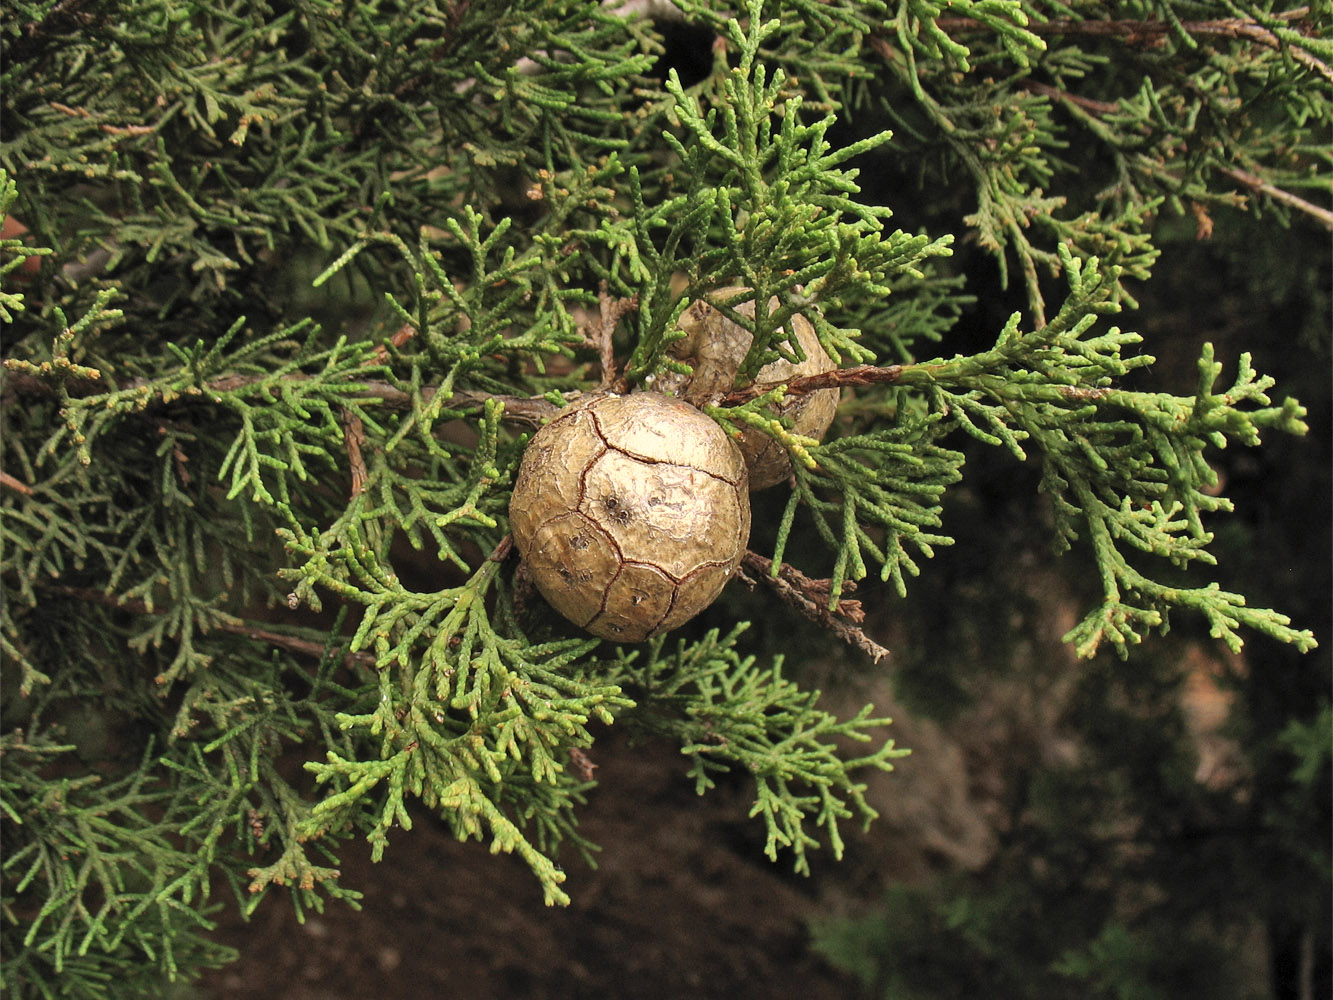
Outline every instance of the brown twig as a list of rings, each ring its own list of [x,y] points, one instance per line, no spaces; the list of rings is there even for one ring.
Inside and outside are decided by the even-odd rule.
[[[727,405],[739,405],[785,384],[789,395],[840,387],[898,382],[906,365],[877,366],[860,365],[792,379],[788,382],[761,383],[734,390],[720,401]],[[503,418],[508,421],[539,427],[560,412],[560,408],[545,398],[504,395],[468,390],[455,390],[449,399],[456,409],[467,411],[482,409],[488,400],[495,399],[505,404]],[[391,409],[408,410],[413,404],[413,395],[384,381],[361,382],[359,388],[347,394],[350,398],[376,401]],[[173,401],[205,400],[220,393],[232,392],[268,380],[267,375],[231,375],[205,382],[199,395],[181,395]],[[57,390],[47,381],[21,373],[6,373],[0,387],[2,394],[54,396]],[[70,377],[63,385],[70,396],[80,398],[107,391],[104,384]],[[118,392],[152,384],[144,379],[133,379],[119,386]],[[438,389],[427,385],[420,390],[422,401],[429,403]],[[311,377],[293,373],[282,378],[288,382],[301,382]],[[566,400],[578,399],[583,393],[565,392]]]
[[[409,324],[404,324],[386,343],[382,343],[375,348],[375,358],[366,364],[376,364],[383,363],[387,360],[390,348],[400,348],[415,336],[416,328]]]
[[[453,409],[470,411],[482,409],[487,401],[493,399],[501,401],[504,405],[503,420],[539,427],[560,412],[560,408],[543,397],[528,397],[497,394],[468,390],[455,390],[450,398]],[[385,383],[364,383],[362,389],[351,395],[361,399],[375,399],[392,409],[408,410],[412,404],[412,396]],[[433,387],[422,388],[423,401],[429,402],[437,390]],[[564,394],[567,399],[577,398],[581,393],[568,392]]]
[[[513,539],[511,533],[506,533],[487,558],[489,561],[501,563],[507,559],[513,548]]]
[[[1195,236],[1196,240],[1201,241],[1211,238],[1214,228],[1214,224],[1206,205],[1196,201],[1190,203],[1190,210],[1196,221],[1196,229]]]
[[[1072,104],[1098,115],[1105,115],[1114,113],[1120,110],[1120,105],[1115,102],[1102,101],[1084,97],[1038,81],[1026,80],[1022,84],[1023,88],[1033,93],[1048,97],[1055,100]]]
[[[615,359],[613,337],[615,329],[625,314],[638,309],[638,295],[617,299],[610,296],[606,282],[602,280],[599,291],[599,319],[585,334],[585,338],[597,349],[602,374],[600,388],[604,390],[612,388],[617,381],[619,374]]]
[[[6,400],[13,395],[53,398],[58,396],[59,392],[50,381],[24,372],[18,372],[5,369],[0,374],[0,397]],[[89,378],[82,378],[66,373],[61,386],[71,398],[83,398],[109,392],[110,388],[105,381]]]
[[[1223,167],[1218,170],[1223,174],[1253,190],[1317,219],[1326,229],[1333,231],[1333,212],[1274,186],[1255,175],[1237,168]]]
[[[99,126],[103,132],[113,135],[136,136],[148,135],[153,133],[157,130],[155,126],[132,125],[122,126],[115,126],[107,124]]]
[[[362,452],[362,446],[365,442],[364,424],[360,417],[345,407],[340,407],[340,416],[343,429],[351,482],[349,498],[354,499],[362,492],[368,473]],[[377,346],[374,357],[365,363],[369,365],[380,364],[387,360],[390,348],[400,348],[415,335],[415,328],[405,323],[388,341]]]
[[[172,445],[172,455],[174,467],[183,488],[187,488],[191,485],[193,478],[187,467],[189,457],[182,448],[178,441]]]
[[[364,425],[360,417],[350,410],[344,407],[339,409],[344,435],[345,450],[347,454],[350,479],[350,499],[355,499],[362,491],[368,476],[368,471],[362,452],[362,446],[365,441]]]
[[[24,495],[33,495],[33,489],[24,482],[6,472],[0,472],[0,486],[13,490]]]
[[[567,751],[573,773],[582,781],[589,782],[594,780],[594,773],[598,766],[586,751],[578,747],[572,747]]]
[[[214,623],[217,630],[276,646],[298,654],[322,659],[328,651],[328,645],[252,625],[229,615],[228,618]],[[166,612],[148,606],[144,601],[136,599],[124,599],[89,588],[42,584],[41,590],[141,615],[162,614]],[[345,666],[374,666],[375,657],[367,652],[343,652],[341,659]]]
[[[780,565],[776,576],[772,574],[773,562],[748,549],[743,557],[740,578],[750,587],[762,584],[774,590],[780,599],[807,618],[833,633],[843,641],[866,654],[876,664],[890,655],[890,651],[872,640],[857,625],[864,621],[864,612],[859,600],[839,600],[836,610],[830,611],[827,605],[832,581],[825,579],[812,579],[786,563]],[[843,585],[848,592],[854,589],[855,584],[849,581]]]
[[[848,368],[838,369],[813,375],[796,377],[787,382],[760,383],[734,390],[722,398],[722,403],[729,405],[741,405],[781,385],[786,385],[788,395],[806,393],[825,389],[874,384],[894,383],[900,379],[904,370],[902,365],[881,366],[859,365]]]

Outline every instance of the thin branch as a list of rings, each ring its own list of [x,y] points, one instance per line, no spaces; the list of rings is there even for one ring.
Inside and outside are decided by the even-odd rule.
[[[488,399],[497,399],[505,404],[505,420],[539,427],[561,410],[546,398],[503,395],[467,390],[455,390],[451,396],[452,408],[469,412],[482,409]],[[386,382],[373,380],[359,383],[358,388],[345,394],[348,399],[378,401],[391,409],[408,411],[413,405],[413,395]],[[212,396],[235,391],[271,380],[269,375],[232,375],[204,382],[201,394],[174,397],[172,403],[177,404],[193,401],[209,401]],[[25,373],[5,372],[0,383],[0,398],[12,395],[56,397],[59,390],[49,381]],[[107,393],[108,389],[104,382],[68,376],[61,383],[68,395],[75,398],[84,398]],[[148,379],[131,379],[117,386],[115,391],[131,390],[154,384]],[[313,377],[301,374],[284,375],[280,381],[291,383],[307,382]],[[439,389],[431,386],[421,388],[422,399],[428,403]],[[578,392],[566,392],[565,397],[572,400],[583,394]]]
[[[787,382],[758,383],[732,391],[720,400],[725,405],[739,405],[785,384],[789,395],[807,393],[825,389],[897,382],[909,366],[899,365],[883,366],[859,365],[807,376],[796,377]],[[453,408],[463,411],[481,410],[488,400],[495,399],[504,403],[503,420],[539,427],[559,413],[561,409],[544,397],[526,397],[455,389],[450,399]],[[346,394],[349,399],[378,401],[393,410],[408,410],[413,404],[413,395],[384,381],[368,381]],[[233,392],[271,379],[266,375],[232,375],[204,382],[202,394],[174,397],[174,403],[203,400],[218,394]],[[6,373],[0,385],[0,394],[55,396],[57,392],[51,382],[21,373]],[[86,397],[106,388],[102,383],[70,377],[63,384],[71,397]],[[153,384],[147,380],[135,379],[118,386],[119,391]],[[423,401],[430,402],[438,389],[427,385],[420,390]],[[309,380],[310,376],[294,374],[283,376],[282,382],[298,382]],[[582,396],[582,392],[565,392],[565,398],[572,401]]]
[[[482,409],[487,401],[493,399],[501,401],[504,405],[503,420],[539,427],[560,412],[560,407],[543,397],[526,397],[467,390],[455,390],[450,397],[451,409],[470,411]],[[406,410],[412,407],[412,395],[383,382],[362,383],[361,389],[348,394],[350,398],[377,400],[392,409]],[[420,391],[424,402],[429,402],[438,390],[434,387],[425,387]],[[568,392],[564,394],[567,399],[577,399],[582,393]],[[263,377],[254,377],[248,381],[261,381]]]
[[[511,533],[506,533],[487,558],[488,561],[502,563],[507,559],[513,549],[513,537]]]
[[[22,481],[8,473],[4,472],[0,472],[0,486],[17,492],[24,495],[32,495],[34,491],[31,487]]]
[[[362,446],[365,441],[364,425],[359,416],[345,407],[340,409],[340,418],[344,433],[344,440],[350,476],[350,498],[355,499],[362,491],[368,476],[368,471],[362,452]]]
[[[1327,229],[1333,232],[1333,212],[1274,186],[1255,175],[1237,168],[1219,167],[1219,172],[1255,191],[1291,207],[1316,219]]]
[[[1048,97],[1058,101],[1070,103],[1098,115],[1105,115],[1115,113],[1121,110],[1119,103],[1096,100],[1084,97],[1038,81],[1026,80],[1021,84],[1023,88],[1033,93]]]
[[[772,574],[773,561],[748,549],[743,557],[739,578],[751,588],[761,584],[775,591],[779,598],[803,616],[830,631],[844,642],[863,652],[876,664],[890,655],[890,651],[872,640],[858,626],[864,619],[864,612],[858,600],[840,600],[836,611],[830,611],[827,606],[832,581],[825,579],[812,579],[786,563],[780,565],[776,576]],[[844,584],[844,590],[852,590],[856,584],[849,581]]]
[[[182,486],[188,488],[194,479],[188,469],[189,457],[180,446],[179,441],[174,441],[172,447],[172,457],[175,470]],[[169,433],[168,427],[163,424],[158,427],[158,434],[164,436]]]
[[[279,647],[290,652],[321,659],[328,653],[329,645],[252,625],[238,618],[215,622],[214,627],[221,631]],[[150,608],[143,600],[119,598],[93,589],[58,585],[38,585],[44,591],[126,611],[139,615],[162,614],[166,611]],[[340,657],[346,666],[374,666],[375,657],[369,652],[344,652]]]
[[[1220,173],[1240,183],[1255,192],[1269,197],[1314,219],[1325,228],[1333,232],[1333,212],[1273,185],[1256,175],[1234,167],[1217,167]],[[1100,115],[1112,114],[1120,110],[1119,104],[1086,98],[1040,82],[1028,80],[1023,83],[1023,87],[1031,92],[1075,105],[1093,114]],[[1211,233],[1211,223],[1200,222],[1201,239]]]
[[[615,329],[625,314],[638,309],[638,295],[617,299],[609,295],[607,283],[602,280],[599,291],[599,317],[596,324],[590,324],[591,328],[584,336],[598,351],[601,374],[600,388],[604,390],[615,388],[619,374],[615,359],[613,337]]]
[[[369,475],[361,449],[365,441],[364,425],[360,417],[345,407],[340,407],[340,418],[344,431],[345,448],[347,453],[351,484],[349,497],[354,500],[361,492]],[[366,366],[387,362],[391,348],[400,348],[415,335],[415,327],[405,323],[388,341],[376,347],[373,358],[367,361]]]
[[[415,336],[416,330],[411,324],[404,324],[388,341],[377,346],[375,350],[375,357],[365,364],[381,364],[387,361],[391,348],[400,348]]]
[[[586,751],[578,747],[570,747],[567,752],[570,762],[572,772],[582,781],[589,782],[595,780],[594,773],[598,766]]]
[[[887,366],[859,365],[806,376],[796,377],[786,382],[758,383],[732,391],[722,398],[721,404],[735,406],[750,401],[781,385],[786,385],[788,395],[807,393],[825,389],[874,384],[892,383],[898,381],[906,368],[912,366],[896,365]]]

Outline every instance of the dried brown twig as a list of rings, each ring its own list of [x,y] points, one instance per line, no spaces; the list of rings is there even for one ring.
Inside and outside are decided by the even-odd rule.
[[[340,409],[340,418],[344,434],[345,449],[347,454],[350,479],[350,497],[355,498],[361,493],[368,477],[368,471],[362,452],[365,436],[364,425],[359,416],[344,407]]]
[[[899,381],[906,366],[900,365],[883,366],[859,365],[808,376],[800,376],[785,382],[759,383],[735,390],[723,397],[722,402],[727,405],[739,405],[758,397],[781,385],[786,385],[788,395],[813,392],[824,389],[874,384],[885,384]]]
[[[32,495],[34,491],[29,485],[6,472],[0,472],[0,486],[14,491],[24,495]]]
[[[1244,185],[1254,191],[1284,204],[1316,219],[1327,229],[1333,232],[1333,212],[1274,186],[1255,175],[1237,168],[1224,167],[1219,169],[1222,174]]]
[[[600,389],[625,388],[616,385],[619,373],[615,358],[613,339],[614,332],[621,319],[628,313],[638,309],[638,297],[612,298],[608,291],[607,283],[602,281],[599,290],[599,314],[597,322],[588,324],[589,328],[585,333],[585,338],[597,349],[601,371]]]
[[[812,579],[787,563],[779,564],[777,575],[773,575],[773,561],[748,550],[743,557],[739,578],[751,588],[761,584],[773,590],[781,600],[810,620],[830,631],[843,641],[866,654],[876,664],[891,654],[889,650],[870,639],[858,625],[865,620],[860,600],[841,599],[833,612],[827,607],[832,582],[827,579]],[[854,590],[855,584],[849,580],[843,585],[846,590]]]
[[[364,425],[359,416],[344,407],[339,410],[344,432],[345,447],[347,452],[351,482],[350,496],[355,499],[364,487],[368,474],[361,448],[365,441]],[[404,324],[389,340],[376,348],[375,357],[366,364],[379,364],[385,362],[391,349],[400,347],[413,337],[416,331],[410,324]]]

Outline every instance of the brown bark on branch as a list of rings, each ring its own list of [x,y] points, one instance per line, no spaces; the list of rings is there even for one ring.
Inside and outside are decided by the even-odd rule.
[[[827,579],[812,579],[786,563],[780,565],[776,576],[772,574],[773,561],[748,550],[742,558],[742,567],[738,575],[745,584],[752,588],[761,584],[773,590],[780,599],[803,616],[831,632],[844,642],[863,652],[876,664],[891,654],[889,650],[870,639],[858,625],[864,620],[864,613],[859,600],[840,600],[835,611],[828,610],[831,581]],[[843,585],[849,591],[855,589],[855,584],[849,581]]]
[[[1120,105],[1115,102],[1102,101],[1084,97],[1038,81],[1027,80],[1022,83],[1023,89],[1032,93],[1048,97],[1056,101],[1067,102],[1097,115],[1105,115],[1114,113],[1120,110]]]
[[[615,358],[613,339],[614,332],[621,319],[628,313],[638,309],[638,296],[617,299],[610,296],[607,283],[602,281],[599,292],[599,314],[597,322],[589,323],[585,336],[589,343],[597,349],[601,374],[600,387],[605,390],[623,391],[626,386],[618,384],[619,372]]]
[[[864,385],[893,383],[901,378],[905,365],[882,366],[859,365],[808,376],[797,377],[785,382],[757,383],[750,386],[734,390],[722,398],[721,404],[734,406],[743,404],[785,384],[788,395],[806,393],[825,389]]]
[[[33,489],[25,483],[17,478],[6,472],[0,472],[0,486],[13,490],[24,495],[32,495]]]
[[[1222,174],[1240,183],[1254,191],[1295,209],[1316,219],[1325,228],[1333,232],[1333,211],[1317,205],[1272,185],[1255,175],[1237,168],[1218,168]]]

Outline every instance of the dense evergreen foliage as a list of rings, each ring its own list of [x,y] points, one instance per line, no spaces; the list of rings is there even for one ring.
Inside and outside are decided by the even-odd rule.
[[[857,771],[891,768],[898,751],[872,708],[839,720],[800,684],[800,665],[756,653],[724,597],[701,627],[626,648],[578,633],[530,591],[507,541],[508,493],[529,431],[582,393],[643,388],[681,365],[667,352],[686,303],[724,284],[754,289],[753,341],[733,391],[705,410],[728,431],[757,427],[789,450],[794,470],[733,583],[774,593],[767,615],[809,617],[879,670],[892,663],[852,594],[880,586],[903,598],[954,537],[948,498],[978,486],[970,470],[1031,469],[1044,530],[1090,584],[1067,642],[1100,678],[1147,637],[1193,622],[1226,647],[1315,648],[1311,631],[1221,585],[1219,449],[1304,434],[1306,412],[1243,354],[1200,345],[1192,387],[1159,385],[1141,337],[1109,319],[1139,303],[1173,226],[1329,227],[1332,42],[1327,9],[1255,3],[1050,4],[1019,0],[716,4],[684,0],[650,18],[586,0],[294,3],[41,0],[8,4],[0,22],[0,206],[3,210],[3,621],[3,988],[19,996],[127,997],[228,957],[207,935],[219,905],[251,911],[277,892],[303,913],[358,894],[338,880],[339,843],[365,836],[387,864],[417,799],[464,838],[523,856],[552,904],[566,902],[560,845],[590,852],[575,828],[598,725],[624,725],[677,740],[701,793],[726,769],[751,776],[768,854],[808,871],[810,850],[843,851],[842,823],[874,818]],[[822,444],[793,433],[766,409],[786,394],[843,387],[840,418]],[[777,385],[752,382],[765,363],[801,354],[790,319],[807,315],[838,370]],[[1135,943],[1117,923],[1090,945],[1052,954],[1052,976],[1099,976]],[[1273,736],[1298,754],[1296,784],[1320,781],[1318,722],[1304,714]],[[662,46],[684,24],[713,59],[682,78]]]

